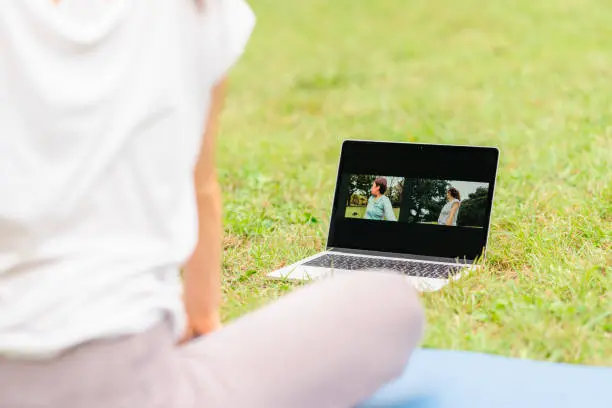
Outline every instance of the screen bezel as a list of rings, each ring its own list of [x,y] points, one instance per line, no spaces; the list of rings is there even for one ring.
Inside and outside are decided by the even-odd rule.
[[[488,240],[499,158],[499,151],[496,147],[447,145],[400,142],[391,142],[352,140],[345,140],[342,146],[339,162],[327,244],[327,250],[343,249],[404,255],[461,261],[471,263],[485,254]],[[424,178],[484,182],[489,184],[488,198],[484,228],[453,227],[395,222],[370,221],[358,219],[345,218],[346,183],[350,174],[371,174],[404,177],[408,179]],[[377,242],[376,233],[380,234]]]

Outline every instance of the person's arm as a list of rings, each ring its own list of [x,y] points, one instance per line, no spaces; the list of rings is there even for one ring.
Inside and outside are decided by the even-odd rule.
[[[368,210],[370,209],[371,203],[371,198],[368,198],[365,210],[364,209],[363,219],[368,219]]]
[[[384,210],[385,214],[384,216],[386,220],[391,221],[397,221],[397,220],[393,211],[391,200],[387,198],[385,202]]]
[[[459,206],[459,203],[455,202],[452,206],[448,217],[446,221],[446,225],[448,226],[452,226],[452,220],[453,220],[455,215],[458,210]]]
[[[226,81],[222,80],[212,91],[210,108],[200,155],[195,168],[195,189],[197,197],[198,224],[199,236],[195,250],[184,269],[184,299],[188,322],[188,329],[184,340],[188,340],[197,335],[202,335],[218,329],[221,325],[220,316],[221,290],[222,242],[223,235],[221,191],[217,176],[215,164],[215,153],[218,122],[225,94]]]

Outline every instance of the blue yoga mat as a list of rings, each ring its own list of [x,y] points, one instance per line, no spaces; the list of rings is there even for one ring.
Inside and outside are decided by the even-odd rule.
[[[397,380],[382,389],[359,408],[530,408],[612,408],[612,368],[562,364],[501,357],[477,353],[437,350],[422,349],[415,351],[405,373]]]

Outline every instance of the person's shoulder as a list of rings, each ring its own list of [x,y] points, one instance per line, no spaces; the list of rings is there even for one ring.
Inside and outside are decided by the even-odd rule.
[[[201,5],[198,9],[199,17],[199,32],[201,36],[200,41],[206,51],[207,69],[212,72],[212,77],[215,81],[224,76],[235,64],[244,52],[256,24],[256,15],[246,0],[198,0]]]

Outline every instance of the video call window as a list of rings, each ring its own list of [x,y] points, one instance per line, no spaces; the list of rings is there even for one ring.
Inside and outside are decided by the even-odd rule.
[[[348,191],[345,214],[345,218],[352,218],[382,221],[398,221],[400,214],[400,209],[403,197],[404,182],[404,178],[400,177],[373,175],[349,175]]]
[[[442,226],[454,226],[476,228],[483,228],[486,223],[489,188],[489,183],[436,179],[407,179],[403,177],[374,175],[353,174],[349,176],[347,196],[345,210],[345,218],[420,224],[428,224]]]
[[[431,224],[478,228],[483,228],[486,222],[486,217],[489,189],[489,183],[431,179],[416,179],[407,182],[408,186],[405,190],[405,207],[406,215],[402,220],[410,223]]]

